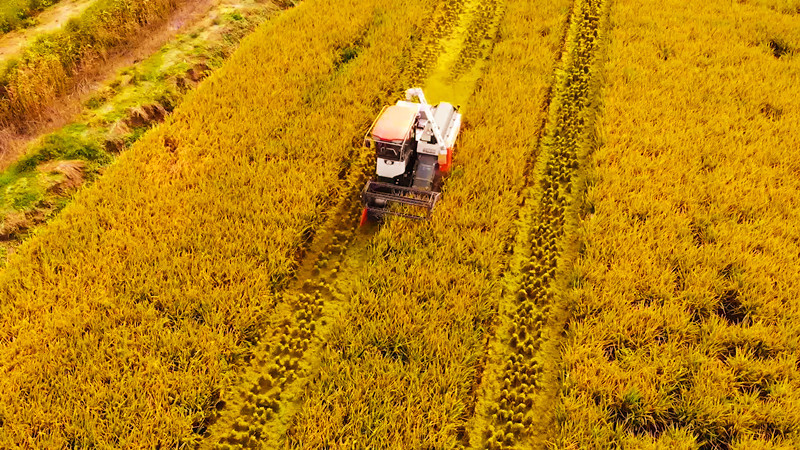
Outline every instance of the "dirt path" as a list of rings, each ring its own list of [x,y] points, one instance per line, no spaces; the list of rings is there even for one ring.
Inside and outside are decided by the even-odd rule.
[[[0,36],[0,61],[5,62],[6,59],[18,53],[24,45],[36,36],[58,29],[68,22],[70,18],[75,17],[82,13],[86,8],[92,4],[95,0],[63,0],[57,4],[46,9],[37,15],[36,19],[39,24],[31,28],[15,30]]]
[[[115,75],[120,70],[144,59],[158,50],[183,30],[195,25],[208,15],[212,8],[220,4],[223,0],[191,0],[185,2],[172,15],[169,19],[150,31],[139,41],[118,49],[111,54],[105,61],[83,73],[76,81],[75,87],[71,93],[55,100],[50,108],[43,112],[39,120],[29,122],[26,132],[16,132],[6,129],[0,129],[0,170],[5,170],[22,155],[30,142],[44,134],[54,131],[73,121],[82,112],[82,104],[107,80]],[[73,5],[83,2],[89,3],[93,0],[64,0]]]

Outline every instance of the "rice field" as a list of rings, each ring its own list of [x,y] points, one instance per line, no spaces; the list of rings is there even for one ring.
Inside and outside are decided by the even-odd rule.
[[[712,448],[795,448],[798,444],[798,351],[796,335],[797,283],[798,164],[791,149],[800,148],[796,130],[800,116],[797,92],[800,64],[793,51],[800,42],[796,18],[755,2],[668,2],[658,5],[635,1],[618,1],[612,8],[614,27],[611,33],[600,146],[591,158],[587,200],[579,226],[584,240],[565,298],[571,310],[564,350],[557,447]],[[713,28],[713,40],[699,37]]]
[[[234,54],[177,105],[173,113],[126,148],[57,214],[23,241],[0,274],[0,448],[272,448],[501,449],[664,448],[705,449],[796,448],[799,430],[797,316],[798,193],[797,132],[800,121],[800,28],[791,2],[696,0],[654,3],[641,0],[307,0],[278,12],[245,37]],[[442,179],[440,199],[428,222],[393,217],[361,226],[360,190],[375,174],[375,154],[361,142],[377,113],[413,86],[423,86],[430,99],[458,103],[464,119],[451,170]]]

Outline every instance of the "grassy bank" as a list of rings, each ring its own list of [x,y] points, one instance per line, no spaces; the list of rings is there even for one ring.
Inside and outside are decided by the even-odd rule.
[[[60,0],[5,0],[0,6],[0,34],[7,33],[19,28],[26,28],[35,24],[35,16],[46,8],[57,3]]]
[[[57,97],[70,92],[79,73],[104,58],[116,48],[141,36],[143,32],[156,23],[163,22],[182,0],[156,0],[145,2],[130,0],[98,0],[84,11],[79,18],[71,19],[62,29],[39,37],[25,49],[19,57],[6,62],[0,76],[0,125],[7,127],[24,127],[26,121],[33,119]]]
[[[76,121],[33,142],[23,157],[0,174],[0,260],[4,263],[8,253],[30,234],[32,228],[47,220],[63,208],[78,187],[93,179],[120,153],[141,137],[146,130],[165,119],[196,84],[221,65],[236,48],[242,37],[279,10],[275,4],[255,1],[221,2],[210,11],[208,16],[143,61],[125,69],[99,89],[85,104],[83,111]]]

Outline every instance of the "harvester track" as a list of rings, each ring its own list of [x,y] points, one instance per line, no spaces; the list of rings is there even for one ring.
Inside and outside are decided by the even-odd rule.
[[[549,100],[547,122],[536,153],[536,160],[528,174],[528,188],[525,193],[515,247],[515,257],[506,276],[507,293],[501,301],[499,325],[492,344],[479,400],[478,413],[481,417],[472,433],[472,447],[495,449],[523,446],[527,448],[544,448],[550,436],[560,382],[560,344],[569,311],[564,292],[579,243],[577,227],[579,208],[585,194],[584,163],[595,142],[594,125],[598,109],[600,72],[602,64],[608,2],[604,0],[574,0],[559,66]]]
[[[359,196],[361,189],[374,171],[374,159],[371,149],[361,149],[356,152],[334,210],[314,237],[301,259],[294,279],[281,294],[278,305],[268,321],[267,332],[252,355],[249,366],[241,377],[242,382],[230,392],[222,396],[216,416],[212,420],[201,448],[276,448],[283,445],[294,414],[299,410],[306,384],[313,379],[321,351],[326,344],[325,336],[346,302],[336,285],[336,280],[357,277],[363,261],[364,251],[379,224],[370,224],[361,228],[357,227],[362,207]],[[409,85],[419,84],[437,72],[451,70],[442,64],[442,55],[450,50],[443,45],[459,23],[474,23],[473,10],[465,10],[463,0],[443,3],[444,7],[436,9],[439,21],[431,21],[420,47],[413,57],[405,82]],[[482,47],[483,53],[479,52],[469,61],[458,61],[461,71],[471,70],[487,48]],[[471,92],[475,79],[460,82],[468,85],[465,89]],[[474,41],[458,35],[463,45]],[[485,28],[480,36],[487,38],[490,32]],[[444,61],[446,66],[451,66],[452,57]]]
[[[367,243],[372,232],[371,227],[357,228],[360,211],[359,192],[371,169],[371,154],[362,149],[356,157],[334,211],[316,235],[299,265],[294,280],[281,295],[278,306],[268,322],[269,335],[265,336],[252,357],[250,366],[242,377],[243,382],[229,397],[227,404],[220,405],[224,410],[211,428],[211,437],[204,447],[219,449],[239,445],[245,448],[278,447],[282,441],[290,418],[297,409],[304,385],[314,371],[319,351],[325,344],[321,337],[331,325],[330,319],[340,310],[343,300],[333,284],[341,271],[358,271],[357,266],[344,264],[347,252],[357,252]]]

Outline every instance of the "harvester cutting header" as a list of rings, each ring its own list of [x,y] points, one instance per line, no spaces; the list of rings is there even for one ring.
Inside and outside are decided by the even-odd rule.
[[[417,219],[428,219],[440,195],[439,186],[440,174],[449,170],[453,155],[453,150],[461,125],[461,115],[451,103],[442,102],[434,106],[429,105],[421,89],[413,88],[406,91],[406,101],[399,101],[394,105],[384,107],[370,128],[365,138],[364,145],[375,150],[377,163],[376,172],[377,180],[368,181],[362,192],[363,211],[362,223],[368,218],[379,219],[388,214]],[[422,215],[410,212],[408,208],[392,208],[393,203],[426,209],[426,213]]]

